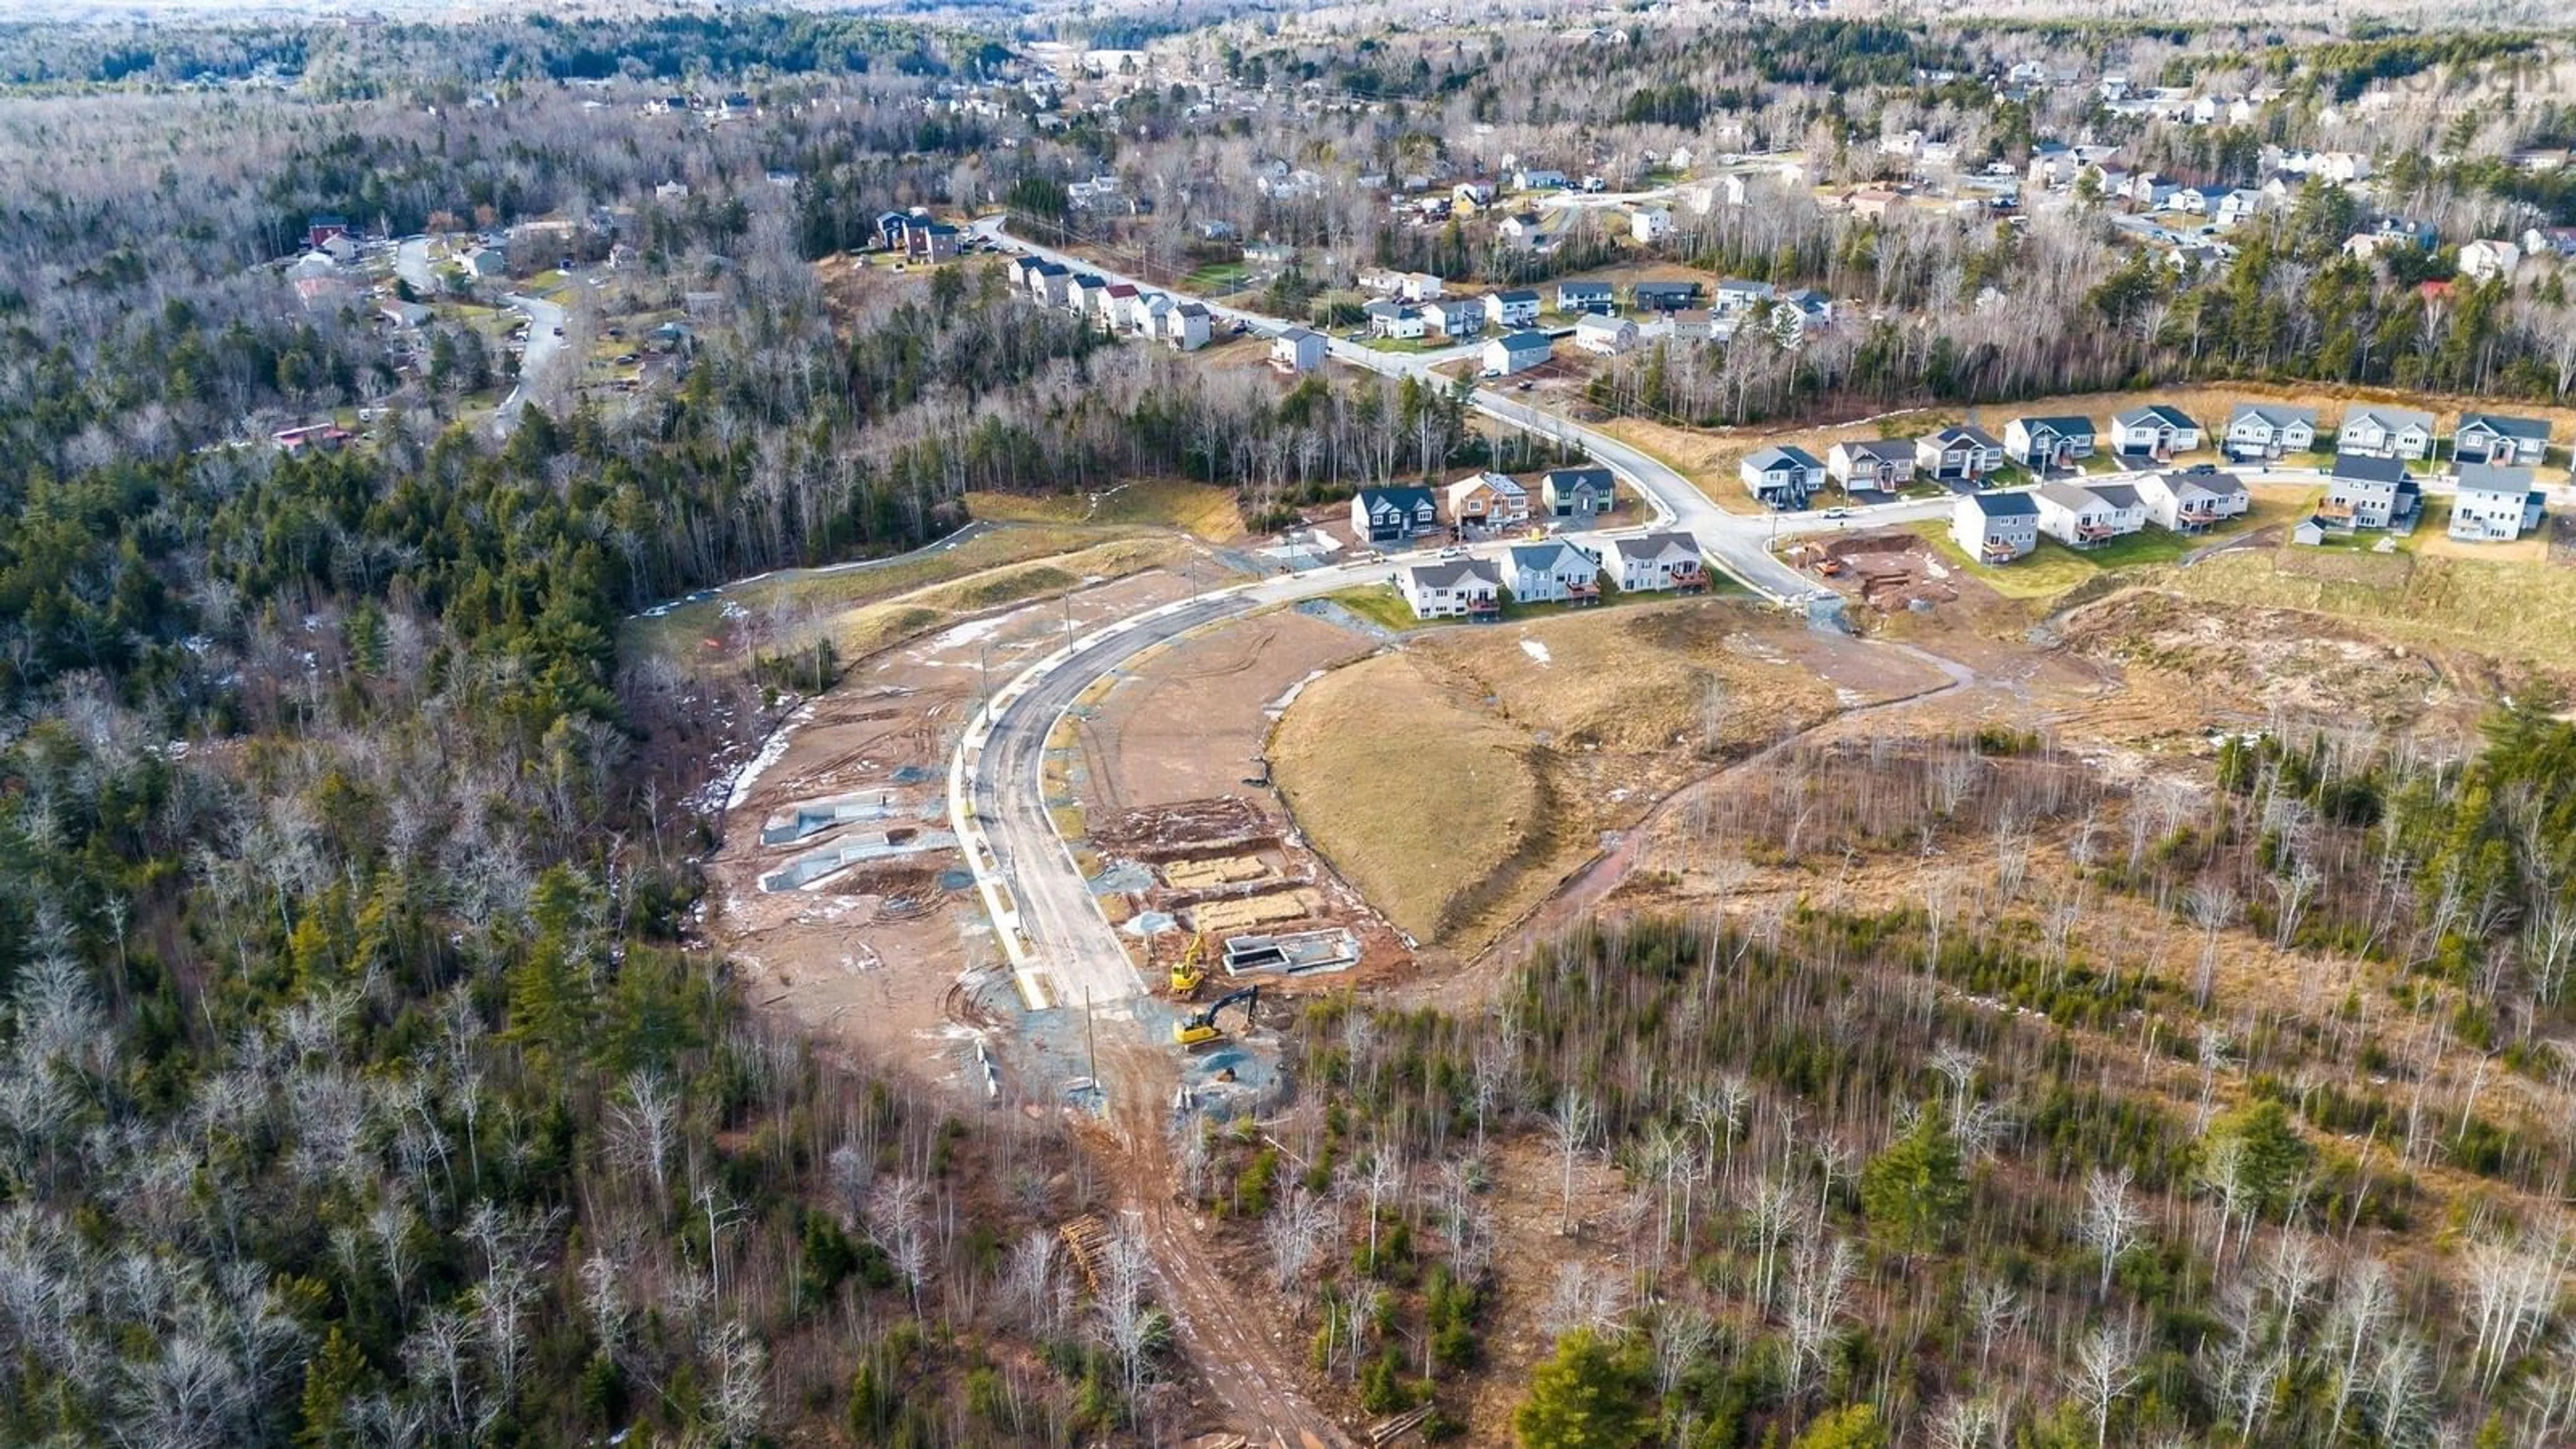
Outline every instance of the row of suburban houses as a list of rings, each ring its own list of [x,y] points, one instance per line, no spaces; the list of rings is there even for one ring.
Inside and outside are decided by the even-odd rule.
[[[1506,474],[1480,471],[1439,490],[1417,486],[1364,488],[1354,495],[1349,508],[1354,540],[1371,545],[1393,544],[1453,532],[1459,535],[1520,528],[1539,518],[1590,522],[1611,511],[1617,504],[1615,477],[1606,467],[1586,466],[1549,469],[1541,475],[1535,491]]]
[[[1132,335],[1187,351],[1205,346],[1210,339],[1210,314],[1204,305],[1194,300],[1181,300],[1033,257],[1013,258],[1007,271],[1010,284],[1038,304],[1067,311],[1114,335]],[[1314,364],[1322,362],[1320,345]]]
[[[1706,568],[1695,539],[1687,532],[1671,531],[1610,539],[1599,552],[1559,538],[1512,545],[1497,558],[1453,557],[1412,564],[1397,573],[1398,590],[1418,620],[1451,617],[1490,619],[1499,617],[1505,595],[1520,603],[1559,602],[1581,605],[1600,601],[1605,571],[1621,593],[1656,592],[1696,593],[1707,586]]]
[[[2032,552],[2043,534],[2075,549],[2090,549],[2144,529],[2151,522],[2174,533],[2197,534],[2248,512],[2251,496],[2242,480],[2226,472],[2178,472],[2152,473],[2119,485],[2052,481],[2034,489],[1982,491],[1961,495],[1953,505],[1951,537],[1970,556],[1987,565],[2009,562]]]

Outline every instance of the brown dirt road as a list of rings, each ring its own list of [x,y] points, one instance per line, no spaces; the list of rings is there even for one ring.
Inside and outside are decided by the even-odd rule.
[[[1159,1300],[1172,1317],[1180,1345],[1220,1401],[1234,1431],[1253,1435],[1253,1443],[1291,1449],[1343,1449],[1355,1441],[1305,1395],[1296,1376],[1298,1345],[1266,1305],[1250,1302],[1213,1262],[1192,1210],[1176,1198],[1178,1176],[1165,1126],[1178,1080],[1169,1045],[1144,1039],[1132,1022],[1104,1034],[1101,1078],[1113,1093],[1105,1131],[1093,1135],[1117,1188],[1117,1206],[1143,1234],[1155,1269]]]

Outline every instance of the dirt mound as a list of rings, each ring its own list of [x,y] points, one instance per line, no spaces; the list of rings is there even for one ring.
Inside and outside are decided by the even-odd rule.
[[[1104,852],[1144,860],[1157,860],[1266,842],[1276,835],[1277,826],[1254,802],[1240,796],[1220,796],[1171,804],[1130,809],[1092,824],[1086,833],[1091,844]]]
[[[2405,726],[2464,701],[2438,661],[2425,654],[2319,615],[2283,609],[2216,605],[2141,587],[2072,610],[2058,621],[2058,635],[2070,650],[2133,670],[2148,670],[2186,680],[2212,704],[2259,714],[2283,713],[2391,727]]]

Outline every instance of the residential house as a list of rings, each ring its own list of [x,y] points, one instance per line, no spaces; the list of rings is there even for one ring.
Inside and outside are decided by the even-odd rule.
[[[1445,281],[1437,275],[1425,272],[1411,272],[1402,274],[1396,290],[1405,301],[1420,303],[1438,299],[1445,295]]]
[[[1269,360],[1274,368],[1291,373],[1303,373],[1313,371],[1321,366],[1328,352],[1327,340],[1323,335],[1302,327],[1290,326],[1273,339]]]
[[[1193,351],[1205,346],[1210,341],[1210,314],[1204,305],[1195,301],[1185,301],[1171,307],[1160,316],[1158,337],[1170,346],[1183,351]]]
[[[1399,590],[1418,620],[1453,617],[1488,620],[1500,617],[1502,572],[1494,562],[1470,557],[1413,564],[1399,573]]]
[[[354,438],[354,434],[332,423],[319,423],[292,427],[274,432],[271,441],[282,450],[292,453],[309,449],[319,452],[333,452]]]
[[[1128,325],[1136,336],[1149,340],[1161,340],[1164,334],[1165,320],[1177,305],[1170,297],[1160,293],[1145,293],[1138,298],[1128,312]]]
[[[1043,305],[1063,306],[1071,294],[1073,279],[1070,269],[1058,263],[1039,261],[1025,268],[1031,299]]]
[[[396,300],[385,302],[380,308],[381,315],[395,326],[407,329],[413,329],[426,325],[435,314],[429,306],[423,304]]]
[[[1092,315],[1103,329],[1114,334],[1127,330],[1141,297],[1140,289],[1131,283],[1114,282],[1094,296]]]
[[[2522,254],[2518,245],[2512,241],[2480,239],[2463,244],[2459,249],[2457,267],[2458,274],[2473,281],[2483,282],[2501,276],[2510,276],[2520,263]]]
[[[1614,288],[1607,282],[1566,281],[1558,285],[1557,310],[1568,315],[1587,313],[1608,313],[1615,310]]]
[[[1384,294],[1392,294],[1398,292],[1402,284],[1403,273],[1391,268],[1374,268],[1358,273],[1355,279],[1356,284],[1361,290]]]
[[[1646,207],[1634,211],[1628,220],[1633,241],[1643,245],[1654,245],[1662,242],[1670,235],[1673,225],[1670,211],[1657,207]]]
[[[1574,330],[1574,339],[1579,348],[1597,355],[1612,356],[1623,354],[1637,346],[1639,333],[1635,323],[1627,318],[1586,313],[1578,320]]]
[[[2482,413],[2465,413],[2453,436],[2452,451],[2454,459],[2500,465],[2538,466],[2546,460],[2551,428],[2546,420]]]
[[[1567,187],[1567,177],[1562,171],[1538,168],[1523,168],[1514,174],[1514,188],[1519,191],[1562,190]]]
[[[2279,404],[2239,403],[2232,411],[2222,439],[2221,450],[2231,460],[2255,459],[2276,460],[2292,453],[2310,452],[2316,441],[2316,412],[2314,408]]]
[[[1669,531],[1615,539],[1611,543],[1610,558],[1617,586],[1623,592],[1697,592],[1707,587],[1706,567],[1695,539],[1687,532]]]
[[[2565,226],[2527,228],[2520,242],[2525,255],[2535,257],[2548,256],[2563,260],[2576,259],[2576,227]]]
[[[1449,339],[1476,337],[1484,331],[1487,319],[1486,306],[1481,298],[1449,298],[1426,303],[1420,310],[1427,328]]]
[[[1937,481],[1977,482],[2002,466],[2006,457],[2002,443],[1974,424],[1945,428],[1914,440],[1917,468]]]
[[[1839,441],[1828,450],[1827,474],[1846,490],[1895,491],[1910,480],[1916,463],[1913,443],[1899,439]]]
[[[1448,485],[1447,498],[1452,523],[1461,527],[1509,528],[1527,523],[1531,506],[1526,488],[1508,475],[1489,471],[1472,475]]]
[[[2436,423],[2430,412],[2373,405],[2351,409],[2346,414],[2337,435],[2337,451],[2380,457],[2423,459],[2431,453]]]
[[[336,214],[326,214],[309,215],[305,244],[309,249],[319,249],[332,239],[348,235],[352,228],[346,217]]]
[[[1717,284],[1712,304],[1713,310],[1721,315],[1739,315],[1773,302],[1778,294],[1770,282],[1727,277]]]
[[[1784,346],[1797,346],[1809,333],[1830,328],[1834,315],[1834,305],[1829,295],[1816,289],[1800,288],[1787,293],[1772,310],[1773,331]]]
[[[2032,494],[2038,510],[2038,529],[2074,548],[2089,549],[2143,529],[2149,509],[2137,488],[2124,485],[2093,485],[2056,481],[2043,484]]]
[[[1979,492],[1962,495],[1954,503],[1950,534],[1961,549],[1981,564],[2000,565],[2027,555],[2037,547],[2039,509],[2031,494],[2017,491]]]
[[[462,263],[468,275],[477,280],[504,280],[509,274],[508,258],[504,250],[497,247],[482,246],[474,248],[463,255]]]
[[[1535,322],[1540,310],[1540,296],[1536,290],[1524,288],[1516,288],[1487,293],[1484,299],[1489,322],[1497,328],[1525,327]]]
[[[1825,467],[1811,453],[1795,445],[1765,447],[1746,456],[1739,463],[1739,476],[1750,494],[1769,507],[1785,509],[1803,507],[1808,497],[1821,487],[1826,477]]]
[[[2448,532],[2450,538],[2469,541],[2511,541],[2540,525],[2545,495],[2534,486],[2531,468],[2471,463],[2460,465]]]
[[[1371,544],[1393,543],[1436,532],[1439,527],[1435,497],[1428,488],[1406,486],[1362,489],[1351,500],[1351,525],[1355,541]]]
[[[1380,299],[1365,303],[1362,309],[1371,335],[1376,338],[1419,339],[1427,332],[1427,321],[1419,310],[1392,300]]]
[[[2202,532],[2227,519],[2243,516],[2250,507],[2250,493],[2241,479],[2232,474],[2211,471],[2207,473],[2171,472],[2148,474],[2136,487],[2145,504],[2149,520],[2170,531],[2187,534]]]
[[[1516,374],[1547,362],[1552,352],[1553,340],[1543,332],[1520,330],[1490,339],[1484,344],[1481,355],[1482,370],[1486,376],[1498,377]]]
[[[1512,247],[1525,250],[1546,250],[1553,243],[1541,219],[1536,212],[1521,212],[1505,218],[1498,229],[1503,240]]]
[[[1096,315],[1105,304],[1108,290],[1111,285],[1106,278],[1096,274],[1076,273],[1071,280],[1064,305],[1066,309],[1084,318]]]
[[[1631,305],[1640,311],[1678,311],[1698,306],[1701,294],[1700,284],[1695,281],[1653,282],[1640,281],[1631,286]]]
[[[2139,208],[2152,210],[2163,207],[2175,198],[2180,189],[2179,184],[2161,173],[2144,172],[2130,178],[2125,193],[2128,199]]]
[[[1542,475],[1541,507],[1549,517],[1589,519],[1611,511],[1616,503],[1614,476],[1607,467],[1591,466],[1552,469]]]
[[[1491,183],[1470,181],[1458,184],[1453,188],[1452,199],[1454,207],[1466,211],[1472,211],[1491,205],[1495,197],[1495,188]]]
[[[1566,602],[1582,605],[1600,601],[1600,562],[1591,554],[1560,538],[1511,546],[1502,560],[1504,581],[1515,601],[1523,603]]]
[[[2114,454],[2124,461],[2149,460],[2161,461],[2202,447],[2200,426],[2186,414],[2170,405],[2152,404],[2129,409],[2113,416],[2111,441]]]
[[[2316,515],[2332,526],[2347,529],[2384,529],[2413,511],[2417,490],[2401,459],[2363,454],[2338,454],[2329,474],[2327,494]]]
[[[2092,419],[2074,416],[2041,417],[2027,416],[2009,420],[2005,435],[2007,456],[2036,473],[2072,467],[2095,454],[2096,429]]]

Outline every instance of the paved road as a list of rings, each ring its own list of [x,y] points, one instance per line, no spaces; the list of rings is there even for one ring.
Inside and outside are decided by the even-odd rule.
[[[429,300],[442,295],[443,290],[429,255],[429,240],[425,237],[414,237],[398,242],[396,257],[396,274],[411,286],[420,299]]]
[[[510,305],[527,316],[530,324],[527,342],[520,361],[517,384],[499,406],[494,417],[494,428],[505,436],[514,429],[529,399],[531,381],[541,382],[566,356],[562,331],[567,313],[561,305],[533,295],[513,293],[506,298]]]

